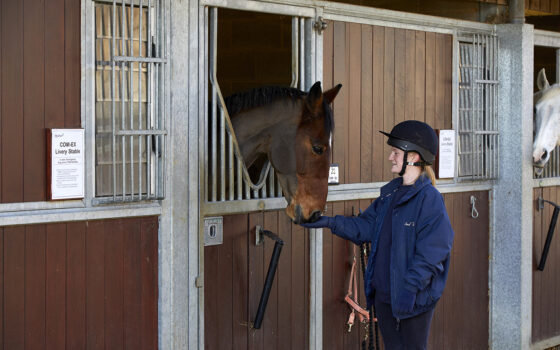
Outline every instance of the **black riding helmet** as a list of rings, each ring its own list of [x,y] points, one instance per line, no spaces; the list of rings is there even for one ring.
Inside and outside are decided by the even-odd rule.
[[[403,160],[403,166],[399,174],[401,177],[404,173],[407,165],[421,166],[424,165],[430,165],[434,162],[438,147],[438,138],[434,130],[427,124],[421,121],[407,120],[394,126],[390,133],[379,131],[383,134],[389,137],[386,143],[405,152]],[[411,151],[417,152],[423,161],[415,163],[406,161],[408,153]]]

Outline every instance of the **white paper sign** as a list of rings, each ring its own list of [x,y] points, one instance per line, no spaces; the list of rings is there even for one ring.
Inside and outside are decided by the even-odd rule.
[[[439,170],[438,174],[439,178],[454,178],[455,162],[455,130],[439,130]]]
[[[338,185],[339,183],[339,168],[338,164],[332,164],[330,167],[328,180],[328,184],[334,185]]]
[[[84,129],[51,129],[51,172],[50,176],[51,182],[51,199],[75,199],[84,197]]]

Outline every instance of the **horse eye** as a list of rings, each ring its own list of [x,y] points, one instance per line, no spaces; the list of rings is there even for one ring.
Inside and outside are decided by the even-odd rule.
[[[312,150],[314,154],[320,155],[324,152],[324,148],[320,146],[312,146]]]

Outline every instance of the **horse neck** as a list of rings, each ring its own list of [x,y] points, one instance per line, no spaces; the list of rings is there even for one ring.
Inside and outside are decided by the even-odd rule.
[[[277,133],[288,135],[293,131],[294,137],[299,121],[302,101],[293,102],[284,100],[280,100],[271,104],[238,113],[232,117],[232,123],[240,149],[247,166],[250,166],[259,155],[268,153],[271,140]]]

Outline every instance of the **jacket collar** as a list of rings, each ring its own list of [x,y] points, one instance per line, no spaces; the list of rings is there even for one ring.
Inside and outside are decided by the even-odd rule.
[[[412,186],[411,184],[411,189],[402,197],[400,201],[401,203],[407,200],[412,197],[424,187],[432,183],[429,178],[422,173],[418,178]],[[402,185],[403,177],[397,177],[382,187],[380,191],[381,197],[385,197],[392,194],[398,187]]]

